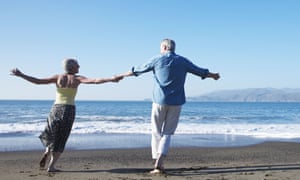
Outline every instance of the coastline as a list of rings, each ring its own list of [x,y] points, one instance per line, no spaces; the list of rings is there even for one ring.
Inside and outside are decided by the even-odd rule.
[[[121,149],[144,148],[150,148],[151,138],[151,134],[114,133],[92,134],[72,134],[72,132],[67,142],[65,150],[87,150],[110,149]],[[282,142],[291,142],[300,143],[300,138],[259,138],[255,137],[238,135],[222,134],[176,134],[172,137],[171,144],[171,148],[177,147],[175,148],[212,147],[236,147],[252,145],[259,144],[265,142],[273,141]],[[0,137],[0,152],[19,151],[43,151],[44,149],[37,135],[21,135],[15,136],[4,136]]]
[[[42,151],[36,151],[0,152],[0,167],[1,179],[22,179],[26,180],[41,179],[119,179],[198,179],[258,179],[297,179],[300,175],[300,161],[299,157],[300,147],[300,143],[290,142],[265,142],[263,143],[245,146],[225,147],[174,147],[170,149],[170,152],[165,162],[166,174],[160,175],[152,175],[148,173],[152,168],[152,164],[150,148],[133,148],[82,150],[66,150],[63,154],[57,165],[63,172],[53,173],[48,173],[44,170],[40,170],[38,165],[39,159],[42,155]]]

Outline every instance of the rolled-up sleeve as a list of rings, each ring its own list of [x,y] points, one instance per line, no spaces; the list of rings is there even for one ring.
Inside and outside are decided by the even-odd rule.
[[[188,65],[187,68],[188,66],[188,72],[199,76],[203,79],[204,79],[208,76],[209,72],[209,69],[203,68],[200,67],[192,63],[191,61],[187,60],[186,61]]]
[[[151,59],[150,61],[142,65],[138,66],[133,66],[131,70],[131,72],[134,74],[132,75],[138,76],[142,74],[153,70],[154,68],[155,59]]]

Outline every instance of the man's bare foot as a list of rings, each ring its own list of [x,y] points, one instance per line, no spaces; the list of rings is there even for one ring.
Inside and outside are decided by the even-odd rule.
[[[164,169],[155,168],[154,170],[150,171],[150,174],[164,174],[165,173]]]

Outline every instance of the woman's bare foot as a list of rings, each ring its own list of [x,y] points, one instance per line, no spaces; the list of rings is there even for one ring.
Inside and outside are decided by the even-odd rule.
[[[49,168],[48,167],[47,172],[61,172],[61,170],[54,168]]]
[[[40,163],[40,168],[44,168],[45,167],[48,156],[48,153],[45,152],[42,157],[42,160],[41,158],[39,165]]]

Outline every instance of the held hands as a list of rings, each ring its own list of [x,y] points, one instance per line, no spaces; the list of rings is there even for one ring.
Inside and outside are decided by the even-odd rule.
[[[121,74],[113,76],[112,82],[118,82],[126,77],[132,76],[133,75],[131,71]]]

